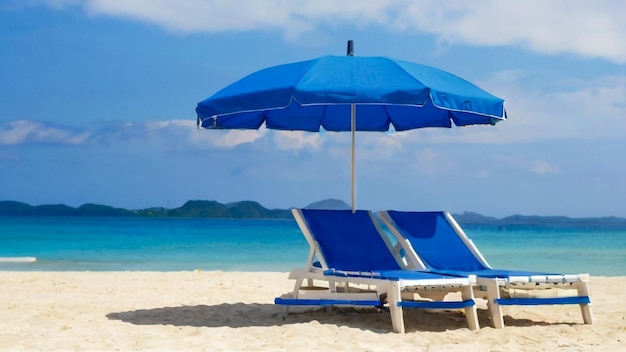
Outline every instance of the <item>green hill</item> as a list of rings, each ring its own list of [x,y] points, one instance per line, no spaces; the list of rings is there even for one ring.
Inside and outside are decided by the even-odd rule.
[[[292,219],[291,211],[287,209],[267,209],[257,202],[253,201],[245,201],[223,204],[216,201],[200,200],[192,200],[188,201],[180,207],[169,209],[161,207],[154,207],[137,210],[131,210],[104,205],[88,203],[75,208],[62,204],[51,204],[34,206],[20,202],[7,200],[0,202],[0,216],[5,216],[92,217],[146,217],[211,218],[254,219]],[[615,217],[583,218],[571,218],[563,216],[536,216],[514,215],[499,219],[471,212],[453,215],[459,224],[464,225],[472,224],[481,225],[514,226],[519,225],[574,226],[617,228],[626,227],[626,219]],[[342,201],[334,199],[328,199],[313,203],[305,207],[311,209],[350,209],[349,205]]]
[[[171,209],[154,207],[138,210],[130,210],[103,205],[87,203],[75,208],[61,204],[33,206],[25,203],[14,201],[0,201],[0,216],[49,216],[53,217],[64,216],[87,217],[172,217],[195,218],[235,218],[270,219],[291,218],[290,210],[283,209],[267,209],[257,202],[249,201],[244,201],[227,204],[223,204],[215,201],[195,200],[190,200],[180,207]]]

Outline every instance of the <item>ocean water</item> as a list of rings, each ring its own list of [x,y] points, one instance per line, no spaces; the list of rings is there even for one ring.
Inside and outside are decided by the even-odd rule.
[[[36,271],[169,271],[192,270],[255,271],[276,271],[287,272],[296,267],[304,267],[308,252],[308,246],[294,220],[265,220],[114,218],[18,217],[0,217],[0,257],[36,257],[38,261],[31,263],[0,263],[0,270]],[[626,276],[626,228],[590,228],[535,226],[466,226],[464,230],[480,250],[492,267],[511,269],[577,273],[607,276]]]

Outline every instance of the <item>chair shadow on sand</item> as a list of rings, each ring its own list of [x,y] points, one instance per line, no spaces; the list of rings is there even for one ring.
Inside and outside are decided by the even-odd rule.
[[[317,307],[290,312],[283,320],[281,316],[282,309],[274,304],[223,303],[216,305],[202,305],[154,308],[120,312],[115,312],[105,315],[108,319],[121,321],[137,325],[165,325],[199,327],[260,327],[285,326],[316,321],[322,324],[329,324],[356,328],[384,333],[391,332],[390,317],[388,313],[375,308],[334,307],[329,311],[325,308]],[[417,309],[405,310],[405,319],[407,332],[416,331],[430,331],[434,332],[467,328],[466,319],[462,312],[456,311],[428,311]],[[518,319],[507,315],[504,319],[508,328],[542,325],[546,326],[559,324],[578,325],[568,323],[554,322],[550,323],[525,319]],[[490,326],[489,315],[485,309],[478,309],[479,324],[483,328]]]

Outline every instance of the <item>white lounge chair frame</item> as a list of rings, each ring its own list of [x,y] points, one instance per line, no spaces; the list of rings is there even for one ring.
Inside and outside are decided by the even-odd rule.
[[[397,280],[381,279],[379,273],[373,272],[351,272],[334,270],[327,265],[322,251],[299,209],[292,209],[293,215],[310,247],[305,269],[294,269],[290,272],[289,279],[296,280],[293,291],[276,299],[276,303],[286,305],[283,314],[284,318],[290,305],[304,305],[327,306],[339,305],[370,306],[382,306],[385,297],[391,316],[393,331],[399,333],[404,333],[405,329],[403,315],[403,307],[458,309],[459,303],[471,301],[471,305],[465,303],[464,307],[468,328],[476,331],[479,327],[476,306],[474,302],[473,287],[476,283],[476,276],[410,280],[402,279]],[[389,250],[392,246],[370,211],[370,217]],[[462,302],[454,301],[444,301],[444,297],[451,292],[461,293]],[[320,266],[313,264],[317,258]]]
[[[589,325],[593,323],[591,304],[588,300],[589,294],[588,282],[590,278],[589,274],[577,274],[573,275],[548,275],[526,276],[508,276],[504,278],[487,278],[478,276],[474,294],[476,297],[486,299],[492,322],[495,328],[504,328],[502,305],[530,305],[537,304],[523,298],[511,298],[511,293],[521,289],[532,295],[532,291],[541,290],[557,289],[576,290],[576,296],[581,298],[580,307],[584,323]],[[398,253],[400,247],[404,248],[406,266],[415,270],[429,270],[423,262],[409,241],[397,230],[389,214],[385,211],[379,212],[380,217],[398,242],[393,252]],[[444,212],[446,219],[463,242],[474,255],[478,261],[488,268],[492,268],[470,238],[466,234],[449,212]],[[571,298],[573,295],[563,298],[541,298],[543,304],[561,304],[562,299]]]

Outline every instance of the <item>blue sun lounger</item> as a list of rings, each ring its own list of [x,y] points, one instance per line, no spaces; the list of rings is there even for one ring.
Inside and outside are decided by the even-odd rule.
[[[473,286],[476,280],[475,276],[456,277],[419,271],[405,270],[391,251],[389,240],[370,211],[359,210],[354,213],[350,210],[329,210],[293,209],[292,212],[310,248],[305,269],[293,269],[288,277],[296,281],[292,292],[275,299],[276,304],[285,305],[284,318],[289,306],[326,306],[341,305],[382,307],[386,304],[390,312],[394,332],[405,333],[402,308],[464,309],[468,326],[472,331],[479,328],[475,303],[473,299]],[[461,292],[461,300],[444,300],[445,295],[451,292]]]
[[[502,328],[504,324],[501,308],[504,305],[537,305],[576,304],[580,305],[584,323],[592,324],[591,304],[588,292],[589,274],[567,275],[550,273],[495,269],[491,268],[477,248],[450,214],[446,212],[417,212],[383,211],[378,214],[403,248],[407,266],[419,270],[425,270],[444,274],[465,276],[473,274],[477,276],[476,296],[487,299],[492,321],[495,328]],[[570,293],[566,296],[556,295],[550,293],[561,293],[563,289]],[[570,294],[573,289],[576,294]]]

